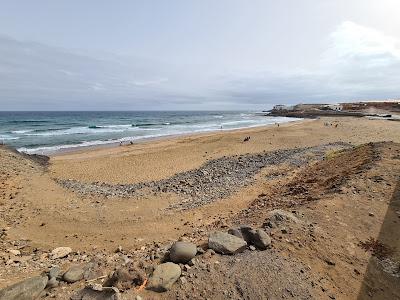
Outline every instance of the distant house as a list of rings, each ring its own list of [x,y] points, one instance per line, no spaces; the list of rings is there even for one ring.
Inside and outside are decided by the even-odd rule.
[[[329,104],[325,106],[327,109],[337,111],[342,111],[343,107],[341,104]]]
[[[276,105],[273,108],[273,110],[277,111],[286,110],[286,111],[293,110],[293,106],[289,106],[280,104]]]

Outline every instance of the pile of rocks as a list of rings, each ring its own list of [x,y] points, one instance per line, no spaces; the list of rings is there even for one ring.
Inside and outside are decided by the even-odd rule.
[[[179,173],[167,179],[157,181],[145,182],[134,184],[127,184],[113,185],[104,183],[96,182],[88,184],[73,180],[56,180],[59,184],[80,194],[109,197],[122,197],[141,196],[144,188],[150,189],[152,193],[165,192],[175,193],[182,196],[185,200],[180,203],[170,206],[171,209],[188,209],[197,207],[228,196],[239,188],[244,186],[252,182],[254,177],[263,167],[284,163],[288,163],[296,166],[300,166],[309,162],[310,156],[314,159],[323,159],[327,150],[347,148],[349,144],[339,142],[319,146],[282,150],[252,154],[238,155],[211,160],[207,162],[199,168],[185,172]],[[311,155],[303,155],[307,153]]]
[[[207,246],[199,247],[194,243],[189,241],[178,241],[173,243],[164,256],[160,257],[159,264],[146,265],[141,261],[134,263],[133,259],[126,259],[124,263],[115,267],[113,271],[107,275],[101,265],[95,260],[85,263],[71,265],[63,272],[59,266],[55,265],[39,275],[25,280],[0,290],[0,300],[33,299],[48,293],[57,294],[58,287],[85,281],[86,286],[73,294],[71,299],[75,300],[86,299],[98,299],[111,300],[120,299],[120,293],[133,288],[138,292],[144,288],[151,291],[160,292],[168,291],[178,279],[185,283],[185,276],[190,268],[200,262],[196,256],[201,255],[205,257],[218,253],[224,255],[234,255],[243,251],[248,248],[252,250],[264,250],[270,247],[271,240],[267,233],[260,229],[253,229],[249,226],[241,226],[227,230],[229,232],[216,231],[209,234]],[[73,253],[72,249],[68,247],[59,247],[50,252],[50,259],[60,260],[67,257]],[[115,255],[122,255],[120,247]],[[103,283],[94,283],[99,281]]]

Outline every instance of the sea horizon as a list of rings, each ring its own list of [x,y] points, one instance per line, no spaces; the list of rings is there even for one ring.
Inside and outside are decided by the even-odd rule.
[[[294,118],[278,117],[269,117],[261,112],[251,111],[216,111],[212,110],[206,111],[195,111],[172,110],[168,111],[16,111],[0,112],[0,141],[5,144],[14,147],[19,151],[31,154],[51,154],[72,149],[110,145],[120,143],[124,144],[142,140],[197,133],[247,128],[278,123],[283,123],[298,120]]]

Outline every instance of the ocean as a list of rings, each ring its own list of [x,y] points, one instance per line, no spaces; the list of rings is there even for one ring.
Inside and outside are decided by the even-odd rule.
[[[145,139],[174,135],[244,128],[294,121],[294,118],[276,117],[269,117],[262,114],[253,112],[211,111],[167,111],[162,112],[148,111],[128,111],[126,112],[0,112],[0,142],[14,147],[23,152],[31,154],[52,154],[59,151],[81,147],[85,147],[118,143],[127,143]]]

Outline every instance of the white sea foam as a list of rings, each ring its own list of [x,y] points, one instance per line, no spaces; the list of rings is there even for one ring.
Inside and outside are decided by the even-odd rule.
[[[256,116],[247,114],[238,119],[221,119],[212,121],[210,120],[204,123],[197,123],[171,124],[167,121],[168,125],[155,125],[142,127],[129,124],[121,125],[102,125],[95,128],[83,127],[76,127],[60,130],[53,130],[41,132],[27,132],[23,135],[30,136],[46,137],[68,135],[80,135],[84,140],[87,135],[87,141],[77,142],[73,144],[46,145],[35,147],[19,147],[19,151],[31,154],[35,153],[40,154],[50,154],[67,149],[73,149],[81,147],[89,147],[124,142],[135,141],[145,139],[185,134],[206,132],[254,127],[278,123],[284,123],[299,120],[294,118]],[[110,133],[110,139],[95,139],[97,133],[105,134]],[[124,137],[111,137],[115,133],[120,135],[127,135]],[[19,138],[10,136],[7,138]],[[96,140],[90,140],[90,137]]]
[[[2,134],[0,136],[0,141],[11,140],[17,140],[20,138],[18,137],[13,136]]]
[[[130,125],[111,125],[109,126],[99,126],[95,128],[85,127],[75,127],[62,130],[52,130],[36,132],[28,132],[24,135],[31,136],[57,136],[66,135],[85,134],[89,134],[112,133],[118,133],[126,131],[133,131],[139,129]]]

